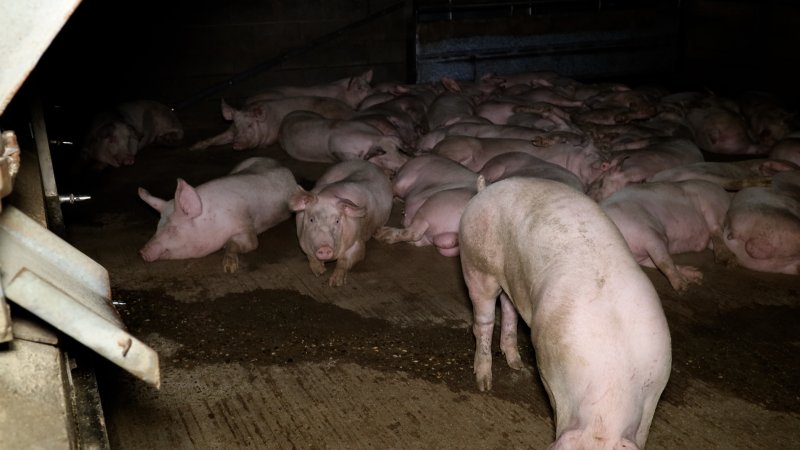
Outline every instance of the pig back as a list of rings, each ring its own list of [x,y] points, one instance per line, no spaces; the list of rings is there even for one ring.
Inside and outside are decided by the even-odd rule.
[[[350,160],[333,165],[320,177],[311,192],[317,194],[320,200],[334,202],[340,199],[345,199],[366,208],[366,216],[363,222],[364,226],[360,229],[358,234],[365,240],[369,238],[377,228],[384,225],[388,220],[391,212],[392,200],[392,191],[391,184],[387,176],[376,166],[369,162],[361,160]]]
[[[288,200],[298,187],[295,178],[289,169],[283,166],[275,159],[264,157],[252,157],[244,160],[235,166],[227,176],[211,182],[214,191],[218,191],[224,196],[230,196],[228,200],[221,200],[222,205],[226,203],[231,206],[230,210],[236,210],[235,205],[240,202],[239,209],[252,219],[254,229],[259,233],[289,218],[291,214],[288,205]]]
[[[509,178],[491,185],[482,191],[469,203],[462,216],[460,230],[461,257],[464,264],[474,265],[481,271],[495,275],[503,288],[511,297],[524,320],[530,325],[536,312],[537,305],[543,298],[567,294],[574,299],[596,298],[599,294],[605,295],[616,287],[628,285],[632,292],[639,285],[649,295],[657,299],[653,288],[631,255],[626,243],[616,227],[595,202],[576,190],[556,181],[528,178]]]

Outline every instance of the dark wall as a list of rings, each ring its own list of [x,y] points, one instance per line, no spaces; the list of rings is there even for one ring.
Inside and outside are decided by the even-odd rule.
[[[70,118],[83,117],[114,103],[135,98],[153,98],[173,106],[237,74],[395,4],[395,0],[122,0],[116,1],[84,0],[48,49],[26,85],[35,84],[41,89],[46,104],[62,104]],[[656,75],[676,89],[707,88],[729,96],[748,88],[775,92],[794,106],[800,98],[797,63],[800,40],[800,2],[772,0],[692,0],[677,2],[683,15],[678,36],[679,55],[674,64]],[[219,120],[219,98],[223,96],[233,104],[266,87],[285,84],[304,85],[329,81],[374,68],[376,81],[397,80],[412,81],[407,75],[413,72],[413,57],[407,57],[415,38],[411,0],[405,0],[402,7],[369,23],[349,30],[315,48],[199,101],[183,113]],[[583,11],[572,10],[578,6],[555,8],[552,12],[573,17],[562,21],[538,17],[535,23],[548,25],[547,32],[579,33],[602,29],[605,15],[584,10],[598,2],[550,2],[549,4],[582,5]],[[624,13],[613,25],[618,29],[632,19],[631,29],[643,26],[635,14]],[[500,34],[509,27],[500,26],[484,30],[474,26],[471,32]],[[582,65],[579,79],[592,79],[591,67]],[[449,1],[414,1],[417,6],[449,3]],[[666,4],[668,0],[643,0],[634,4]],[[443,21],[440,34],[457,28]],[[620,59],[605,67],[622,67]],[[518,16],[507,23],[520,24]],[[609,0],[604,5],[623,4]],[[622,74],[619,81],[628,81]]]
[[[77,100],[94,105],[143,97],[154,98],[171,105],[184,101],[196,93],[292,50],[302,48],[310,42],[398,3],[394,0],[276,0],[127,0],[121,1],[83,0],[43,57],[35,72],[39,86],[59,101],[73,103]],[[406,74],[406,17],[409,7],[401,7],[365,25],[350,29],[303,53],[236,84],[212,97],[215,105],[219,105],[219,97],[224,96],[233,102],[269,86],[289,84],[302,85],[326,82],[358,73],[373,67],[376,80],[403,79]]]
[[[692,0],[686,4],[685,19],[685,58],[681,67],[681,78],[694,84],[706,86],[722,94],[731,95],[745,89],[764,90],[777,94],[795,107],[800,106],[800,54],[797,50],[800,46],[800,2],[795,1],[763,0],[730,1],[718,0]]]

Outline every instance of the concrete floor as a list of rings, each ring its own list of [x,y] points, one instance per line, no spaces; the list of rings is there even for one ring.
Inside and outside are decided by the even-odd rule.
[[[536,370],[527,328],[519,333],[526,370],[511,371],[497,349],[493,369],[495,386],[488,394],[477,391],[471,367],[474,345],[471,329],[471,309],[457,259],[441,257],[433,249],[368,242],[366,260],[356,265],[343,288],[329,288],[326,277],[314,277],[297,243],[292,219],[261,235],[259,249],[242,257],[243,266],[237,274],[223,274],[220,251],[202,259],[145,263],[136,252],[154,232],[158,215],[136,196],[137,185],[171,199],[178,175],[195,185],[226,173],[237,161],[256,154],[282,160],[308,188],[325,166],[290,161],[278,146],[263,150],[237,152],[223,147],[193,154],[184,149],[144,149],[136,165],[81,178],[95,198],[92,202],[64,207],[70,242],[109,269],[114,299],[132,333],[156,349],[161,356],[162,388],[156,391],[113,366],[100,362],[99,380],[112,449],[202,449],[275,448],[350,449],[543,448],[553,440],[552,412]],[[705,270],[704,283],[678,295],[659,272],[646,270],[660,294],[670,326],[673,343],[673,372],[653,419],[648,449],[800,449],[800,277],[717,267],[710,252],[679,256]],[[215,126],[203,131],[203,137],[221,129]],[[391,221],[398,223],[397,208]]]

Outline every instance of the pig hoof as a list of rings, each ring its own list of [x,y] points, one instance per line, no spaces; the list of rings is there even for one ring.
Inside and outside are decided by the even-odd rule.
[[[483,392],[491,390],[491,375],[486,376],[482,376],[478,375],[476,378],[478,390],[482,392]]]
[[[515,370],[520,370],[524,368],[524,364],[523,364],[519,355],[516,355],[516,357],[508,357],[507,355],[507,363],[509,367]]]
[[[330,277],[329,282],[329,286],[334,287],[339,287],[345,284],[346,280],[346,273],[333,272],[335,273]]]
[[[223,256],[223,269],[225,273],[234,273],[238,271],[239,267],[238,257],[235,255],[231,255],[227,254]]]

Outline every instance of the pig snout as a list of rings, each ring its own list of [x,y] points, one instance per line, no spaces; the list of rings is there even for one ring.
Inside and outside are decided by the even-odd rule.
[[[157,260],[161,258],[165,252],[165,249],[161,246],[152,242],[148,242],[148,243],[138,251],[143,260],[147,262],[152,262]]]
[[[332,259],[334,255],[334,251],[332,247],[328,245],[322,245],[316,249],[315,254],[316,258],[321,261],[327,261]]]

